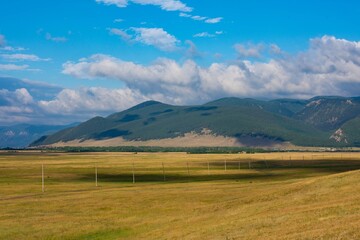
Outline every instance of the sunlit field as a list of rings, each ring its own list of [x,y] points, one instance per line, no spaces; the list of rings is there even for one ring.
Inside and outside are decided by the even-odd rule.
[[[175,153],[55,153],[25,152],[13,153],[4,152],[0,154],[0,239],[315,239],[360,239],[360,230],[360,153],[277,153],[255,154],[197,154]]]

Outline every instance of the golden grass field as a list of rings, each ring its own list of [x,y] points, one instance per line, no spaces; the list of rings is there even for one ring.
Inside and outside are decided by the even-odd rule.
[[[360,153],[278,153],[256,154],[222,154],[197,155],[181,153],[51,153],[30,152],[16,153],[0,152],[0,239],[360,239]],[[41,164],[44,164],[45,192],[42,194],[41,173]],[[95,165],[98,172],[98,187],[95,186]],[[135,184],[133,184],[133,171],[135,176]]]

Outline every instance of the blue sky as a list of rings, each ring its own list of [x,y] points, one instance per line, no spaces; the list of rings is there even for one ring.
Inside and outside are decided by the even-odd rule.
[[[350,96],[359,95],[360,68],[359,64],[360,48],[360,1],[294,1],[270,1],[260,0],[248,1],[142,0],[103,0],[53,1],[27,0],[11,1],[5,0],[0,3],[1,11],[0,20],[0,110],[0,123],[19,122],[41,122],[36,115],[57,123],[65,123],[122,110],[142,101],[153,99],[173,104],[199,104],[216,98],[230,96],[268,99],[285,97],[298,98],[307,98],[318,95],[339,95]],[[42,91],[47,85],[51,93],[45,97],[33,92],[40,84]],[[9,88],[9,81],[16,82],[17,88]]]

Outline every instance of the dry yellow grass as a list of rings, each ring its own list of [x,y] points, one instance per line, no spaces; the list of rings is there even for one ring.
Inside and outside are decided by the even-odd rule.
[[[191,155],[180,153],[144,153],[138,154],[118,153],[60,154],[34,153],[9,154],[4,152],[0,156],[0,239],[360,239],[360,171],[360,155],[356,153],[284,153],[243,155]],[[41,164],[45,164],[45,193],[41,193]],[[94,165],[98,166],[99,187],[95,187],[94,178]],[[136,183],[132,185],[132,166],[134,162]],[[166,182],[163,182],[162,162],[165,167]],[[209,161],[210,172],[206,169]],[[241,169],[237,169],[240,161]],[[249,162],[252,168],[248,170]],[[225,159],[227,168],[225,172]]]

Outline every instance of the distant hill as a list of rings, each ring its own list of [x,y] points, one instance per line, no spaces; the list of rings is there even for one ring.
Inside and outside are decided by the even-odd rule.
[[[47,125],[37,125],[21,124],[10,126],[0,126],[0,148],[4,148],[8,147],[13,148],[20,148],[27,147],[29,144],[38,139],[42,136],[54,133],[65,128],[73,127],[77,124],[75,122],[74,124],[66,125],[51,126]]]
[[[31,146],[50,145],[57,144],[79,146],[87,144],[95,146],[100,145],[145,145],[149,144],[156,145],[166,144],[170,142],[174,145],[181,146],[185,144],[191,145],[191,141],[197,140],[196,146],[205,146],[209,144],[229,145],[271,147],[286,144],[302,146],[360,146],[360,134],[356,128],[360,125],[360,98],[326,97],[317,97],[309,100],[280,99],[267,101],[253,99],[225,98],[210,102],[206,104],[197,106],[174,106],[154,101],[145,102],[122,112],[115,113],[105,118],[101,117],[95,117],[77,126],[59,131],[54,134],[43,137],[34,142]]]

